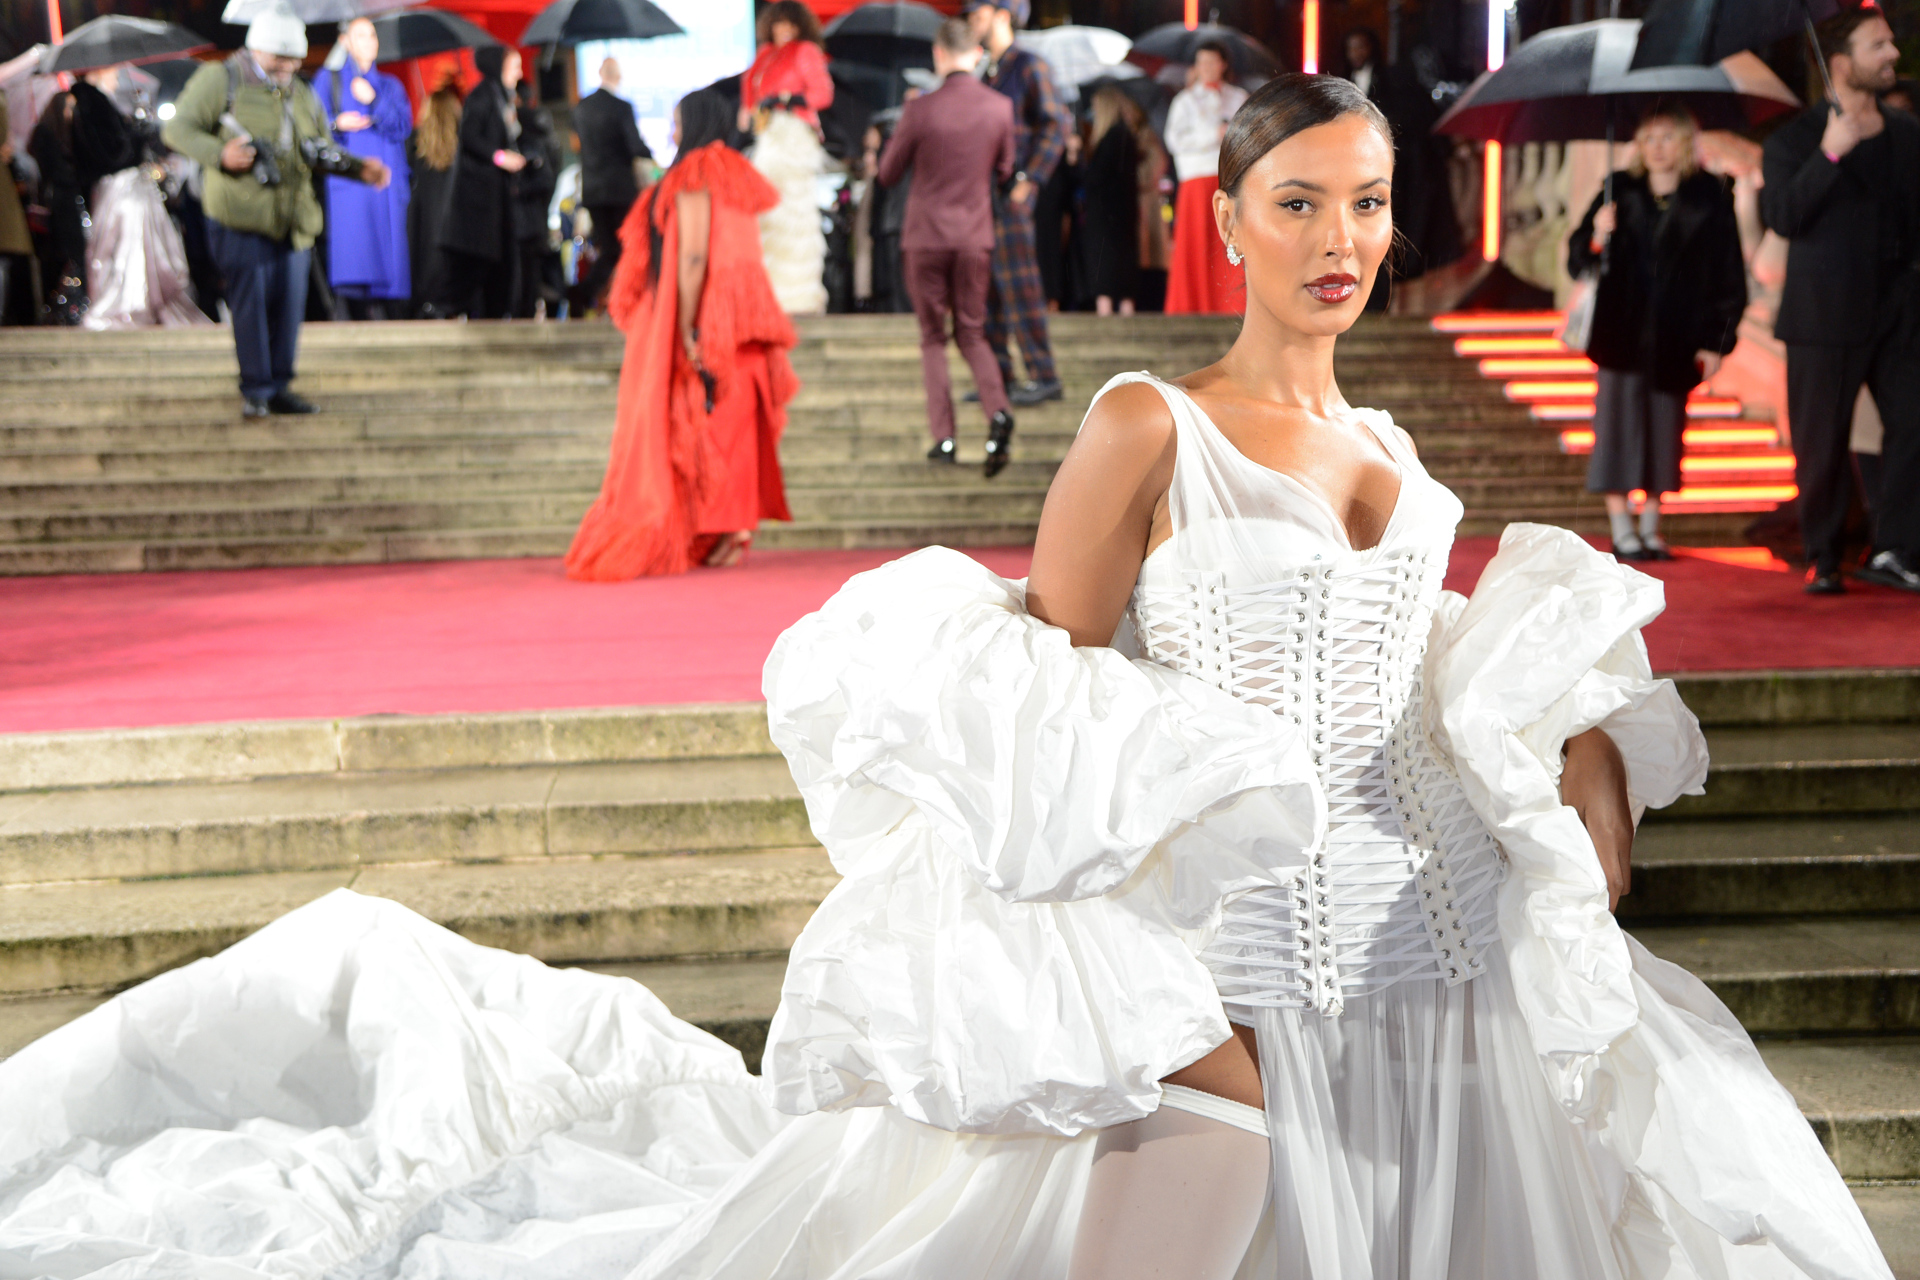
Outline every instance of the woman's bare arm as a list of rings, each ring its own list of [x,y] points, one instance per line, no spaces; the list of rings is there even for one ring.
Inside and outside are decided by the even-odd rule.
[[[1108,645],[1125,610],[1146,552],[1156,506],[1171,482],[1175,450],[1174,422],[1164,398],[1151,386],[1134,382],[1114,389],[1095,404],[1049,490],[1038,531],[1026,602],[1032,615],[1070,632],[1075,646]]]
[[[1565,763],[1561,786],[1563,802],[1576,810],[1593,841],[1607,882],[1611,909],[1617,908],[1620,898],[1631,890],[1631,848],[1635,834],[1625,764],[1617,746],[1603,730],[1596,728],[1570,738],[1565,745]]]
[[[698,324],[699,307],[706,273],[711,219],[711,200],[708,191],[684,191],[675,197],[678,253],[676,267],[679,333],[689,359],[698,363],[697,342],[694,337]]]

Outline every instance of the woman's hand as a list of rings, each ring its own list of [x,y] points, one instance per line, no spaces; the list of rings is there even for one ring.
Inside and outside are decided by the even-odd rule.
[[[1610,911],[1631,888],[1631,849],[1634,831],[1625,764],[1616,746],[1602,730],[1593,729],[1567,740],[1561,786],[1562,802],[1575,809],[1591,837],[1607,882]]]
[[[1595,211],[1593,223],[1593,240],[1600,245],[1606,244],[1617,229],[1617,207],[1615,203],[1608,203]]]

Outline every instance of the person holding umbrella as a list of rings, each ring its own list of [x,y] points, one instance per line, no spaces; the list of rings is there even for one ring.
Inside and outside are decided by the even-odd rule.
[[[1765,143],[1760,211],[1766,224],[1789,242],[1788,267],[1774,334],[1787,345],[1788,396],[1800,522],[1809,569],[1806,590],[1813,594],[1842,594],[1842,539],[1853,478],[1848,446],[1854,407],[1861,384],[1869,386],[1885,424],[1880,493],[1868,495],[1875,512],[1872,548],[1857,577],[1920,593],[1920,270],[1920,122],[1900,111],[1882,111],[1875,95],[1894,87],[1899,51],[1881,11],[1866,5],[1827,20],[1817,32],[1834,88],[1834,101],[1817,104],[1780,128]]]
[[[324,225],[324,213],[311,180],[315,172],[350,174],[379,189],[391,178],[383,161],[343,153],[333,146],[326,114],[310,87],[295,77],[308,49],[304,22],[283,9],[271,9],[250,22],[244,49],[195,73],[182,92],[163,134],[167,145],[203,165],[210,249],[224,276],[239,367],[244,417],[313,413],[316,407],[290,390],[309,276],[311,247]]]
[[[1025,25],[1029,12],[1029,0],[968,0],[967,15],[972,32],[985,48],[984,83],[1013,100],[1015,124],[1015,169],[1012,186],[995,201],[995,239],[987,332],[1014,405],[1031,405],[1063,397],[1050,347],[1045,295],[1037,263],[1034,214],[1037,193],[1061,159],[1072,120],[1057,97],[1045,60],[1015,45],[1014,32]],[[1017,338],[1029,377],[1027,383],[1013,384],[1009,336]]]
[[[1731,194],[1721,179],[1697,169],[1694,156],[1695,120],[1684,107],[1657,107],[1645,114],[1635,134],[1636,154],[1630,169],[1613,174],[1570,239],[1567,266],[1573,276],[1598,271],[1593,327],[1587,353],[1598,367],[1593,449],[1586,488],[1605,495],[1614,555],[1624,560],[1667,560],[1673,557],[1658,532],[1661,495],[1679,490],[1687,396],[1703,376],[1711,377],[1736,343],[1738,323],[1747,303],[1745,268]],[[1628,495],[1637,488],[1646,494],[1636,531]]]
[[[336,143],[382,160],[394,179],[378,191],[354,179],[331,175],[327,180],[328,274],[333,290],[353,319],[386,318],[388,305],[404,302],[411,294],[411,274],[406,233],[410,187],[406,145],[413,123],[409,97],[398,79],[375,68],[381,43],[373,21],[362,16],[348,23],[343,34],[347,63],[320,74],[314,86],[332,123]]]

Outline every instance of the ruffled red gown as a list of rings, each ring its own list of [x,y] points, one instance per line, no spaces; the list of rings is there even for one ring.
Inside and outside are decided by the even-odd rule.
[[[685,156],[634,206],[621,230],[623,253],[609,291],[609,313],[626,336],[614,438],[601,493],[582,521],[565,561],[568,577],[585,581],[621,581],[639,576],[681,573],[700,562],[719,534],[753,529],[763,519],[791,520],[776,448],[785,424],[785,407],[800,386],[786,355],[798,338],[775,298],[762,261],[757,216],[777,203],[777,191],[739,154],[718,141]],[[706,408],[706,387],[679,342],[673,270],[679,248],[675,196],[698,189],[708,191],[712,205],[708,262],[698,318],[701,364],[715,380],[712,410]],[[662,271],[657,285],[649,283],[650,221],[661,234]]]

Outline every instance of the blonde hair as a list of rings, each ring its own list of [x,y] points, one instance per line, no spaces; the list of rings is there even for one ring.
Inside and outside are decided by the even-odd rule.
[[[458,133],[462,112],[462,101],[453,84],[449,83],[432,92],[423,104],[415,129],[415,150],[421,161],[431,169],[444,171],[452,166],[458,143]]]
[[[1683,142],[1683,148],[1679,171],[1681,179],[1689,178],[1698,168],[1695,152],[1695,145],[1698,129],[1697,120],[1688,108],[1679,104],[1658,104],[1644,114],[1636,127],[1634,136],[1636,143],[1651,125],[1665,123],[1672,126]],[[1635,177],[1646,177],[1647,171],[1643,153],[1636,150],[1628,169]]]
[[[1096,146],[1111,128],[1124,122],[1126,99],[1122,92],[1111,85],[1105,85],[1096,91],[1092,99],[1091,125],[1089,147]]]

